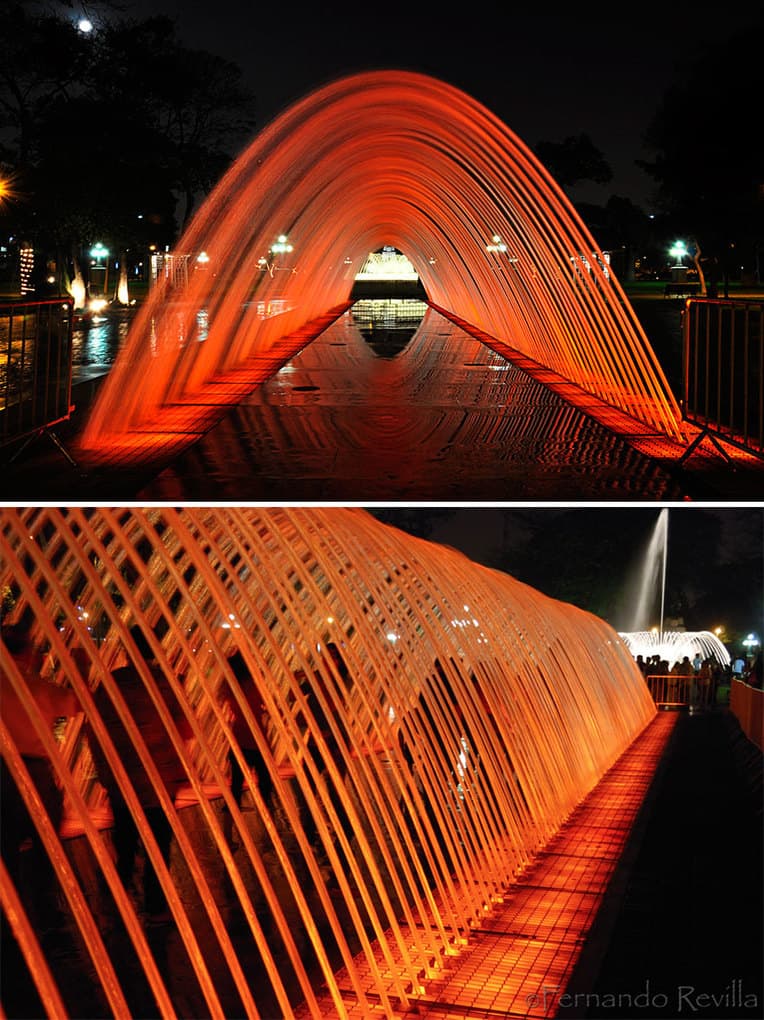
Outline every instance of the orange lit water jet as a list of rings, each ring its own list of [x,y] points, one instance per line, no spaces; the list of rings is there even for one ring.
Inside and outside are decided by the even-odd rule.
[[[163,804],[193,896],[164,865],[127,776],[119,781],[167,894],[189,978],[195,976],[204,1010],[211,1016],[232,1015],[223,988],[233,987],[246,1016],[290,1016],[298,1004],[309,1016],[350,1015],[337,969],[367,1012],[393,1017],[419,997],[447,958],[457,956],[514,880],[656,714],[629,650],[606,623],[449,550],[412,538],[353,509],[44,508],[0,510],[0,589],[6,592],[9,624],[30,610],[50,678],[71,685],[105,752],[115,758],[109,733],[94,713],[92,692],[121,662],[134,660],[149,690],[153,682],[128,635],[132,621],[142,620],[195,735],[186,743],[166,714],[167,739],[177,748],[188,777],[186,792]],[[147,940],[130,893],[122,885],[95,819],[109,815],[78,717],[47,744],[66,797],[67,828],[85,839],[145,974],[157,1015],[172,1016],[176,1007],[154,944]],[[242,813],[229,793],[226,758],[229,747],[246,767],[219,695],[227,689],[246,706],[226,658],[236,648],[261,683],[271,726],[267,745],[248,708],[243,710],[272,776],[276,799],[270,807],[252,784],[252,812]],[[27,787],[11,733],[0,727],[2,754],[30,799],[40,831],[108,1003],[117,1015],[127,1015],[123,963],[100,935],[96,907],[84,892],[45,813]],[[321,777],[306,750],[307,739],[326,745],[296,678],[299,672],[323,677],[326,703],[338,714],[334,732],[350,768],[344,780],[334,765]],[[2,906],[51,1016],[57,1013],[55,980],[11,880],[0,870]],[[248,951],[259,953],[257,980],[250,975],[241,942],[233,939],[212,879],[215,868],[225,875],[246,924]],[[8,681],[28,707],[30,724],[43,731],[23,678],[0,643]],[[349,689],[319,652],[331,640],[339,645],[353,681]],[[241,851],[234,856],[222,827],[221,805],[229,809]],[[194,841],[183,811],[195,804],[205,852]],[[157,771],[133,725],[133,740],[152,783]],[[300,799],[316,824],[319,843],[307,839]],[[333,787],[351,821],[351,838],[343,830]],[[216,954],[228,977],[211,968]]]
[[[139,314],[86,426],[82,448],[101,451],[125,442],[129,432],[161,431],[168,408],[200,400],[215,379],[272,349],[279,339],[348,301],[354,278],[370,251],[389,245],[406,253],[418,272],[430,301],[666,436],[679,437],[679,410],[653,352],[617,280],[605,267],[604,256],[565,196],[531,151],[496,117],[470,97],[443,82],[419,74],[397,71],[356,74],[315,91],[272,122],[234,163],[195,217],[178,248],[193,257],[204,250],[210,260],[195,269],[183,294],[158,285]],[[271,252],[280,235],[287,235],[293,251]]]

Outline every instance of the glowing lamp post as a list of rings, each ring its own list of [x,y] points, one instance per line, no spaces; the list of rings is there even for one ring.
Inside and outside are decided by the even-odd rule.
[[[756,635],[750,632],[742,642],[742,643],[746,651],[746,656],[751,656],[755,655],[756,649],[759,645],[759,641]]]
[[[671,268],[671,276],[673,282],[684,282],[686,278],[686,268],[683,263],[683,258],[689,254],[688,249],[683,241],[677,240],[669,250],[669,254],[673,257],[675,261]]]
[[[291,253],[293,250],[292,244],[288,242],[287,236],[282,234],[278,237],[276,242],[272,245],[271,250],[275,254]]]
[[[500,236],[495,234],[492,238],[490,243],[486,245],[486,252],[503,253],[507,251],[507,245],[502,241]]]
[[[90,249],[91,265],[91,291],[95,299],[106,300],[108,281],[108,265],[109,251],[102,243],[98,242]],[[100,287],[96,285],[96,281],[100,281]]]
[[[281,234],[273,244],[270,249],[270,263],[268,268],[271,276],[273,276],[274,271],[281,269],[288,270],[295,273],[297,271],[287,265],[281,266],[278,263],[278,256],[287,255],[291,254],[294,250],[293,246],[288,240],[287,235]]]

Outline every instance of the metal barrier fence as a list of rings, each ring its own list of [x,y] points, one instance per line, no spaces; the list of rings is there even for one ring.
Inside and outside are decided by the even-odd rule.
[[[730,709],[737,718],[743,732],[760,750],[764,750],[764,691],[753,687],[741,680],[733,680],[730,691]]]
[[[719,437],[756,455],[764,457],[764,305],[761,301],[690,299],[687,303],[683,324],[684,344],[684,374],[683,415],[686,420],[700,426],[703,431],[684,455],[688,457],[704,436]]]
[[[0,304],[0,446],[40,433],[69,418],[71,411],[73,300],[60,299]]]
[[[646,680],[651,695],[656,705],[660,707],[689,707],[702,708],[710,706],[715,699],[716,691],[713,680],[694,675],[672,675],[647,675]]]

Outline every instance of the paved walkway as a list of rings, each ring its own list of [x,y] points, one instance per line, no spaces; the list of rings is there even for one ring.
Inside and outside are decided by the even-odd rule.
[[[661,711],[588,796],[534,862],[494,903],[453,957],[427,963],[420,990],[395,1013],[403,1020],[426,1016],[437,1020],[517,1020],[528,1017],[684,1020],[687,1015],[717,1020],[757,1020],[762,1014],[762,757],[725,707],[699,713]],[[136,1017],[155,1015],[152,996],[128,935],[115,921],[85,840],[70,840],[70,860],[99,916],[99,927]],[[44,936],[44,949],[70,1015],[88,1020],[109,1015],[92,964],[72,929]],[[184,824],[204,865],[211,892],[226,918],[239,961],[257,995],[269,986],[246,926],[242,926],[218,855],[204,849],[209,840],[198,809],[191,805],[183,812]],[[205,1001],[177,930],[165,927],[146,934],[178,1015],[195,1020],[207,1015]],[[178,864],[176,880],[226,1016],[244,1016],[229,966],[222,957],[189,874]],[[3,998],[9,1018],[42,1015],[15,951],[3,953]],[[359,1004],[349,988],[344,1003],[350,1017],[367,1020],[379,1014],[373,996]],[[254,903],[263,893],[239,850],[235,853]],[[244,813],[255,839],[265,839],[255,810]],[[260,1000],[265,1020],[280,1020],[279,1011]],[[310,953],[307,935],[295,920],[294,935]],[[328,998],[321,1003],[326,1020],[339,1015]],[[286,884],[282,893],[288,911],[289,892]]]
[[[86,414],[94,383],[82,384],[74,419],[58,433],[79,464],[75,470],[43,435],[4,472],[2,498],[9,502],[114,500],[165,501],[474,502],[727,499],[760,499],[764,492],[764,465],[748,464],[733,469],[713,451],[698,451],[680,472],[647,437],[635,434],[623,438],[570,402],[554,380],[539,381],[505,357],[506,351],[490,347],[431,308],[419,330],[400,344],[400,331],[374,337],[354,309],[346,312],[297,354],[285,344],[283,361],[276,360],[265,383],[262,366],[234,381],[214,401],[178,409],[180,418],[165,454],[138,465],[117,457],[94,466],[77,455],[77,433]]]

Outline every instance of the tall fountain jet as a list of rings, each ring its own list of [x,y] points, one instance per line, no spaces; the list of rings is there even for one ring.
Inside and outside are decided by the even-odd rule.
[[[664,508],[659,511],[645,554],[639,577],[630,630],[635,631],[648,631],[654,622],[658,599],[660,604],[659,630],[662,634],[664,627],[665,599],[667,568],[669,522],[669,508]]]
[[[18,875],[3,855],[0,902],[15,949],[15,981],[3,983],[3,997],[29,984],[37,998],[23,1015],[208,1016],[398,1017],[427,997],[427,984],[463,953],[517,878],[657,714],[627,647],[607,623],[450,550],[403,534],[356,508],[163,508],[21,508],[0,510],[0,585],[5,607],[0,643],[4,698],[13,697],[22,725],[0,718],[0,747],[6,772],[34,822],[29,835],[49,861],[77,952],[51,954],[30,916],[33,889],[42,876]],[[165,897],[172,927],[153,932],[129,876],[116,869],[111,848],[113,813],[100,763],[105,761]],[[73,693],[78,710],[51,732],[23,662],[11,653],[9,628],[27,624],[46,680]],[[41,799],[20,741],[35,732],[65,800],[60,827]],[[129,693],[142,693],[162,723],[158,752],[132,713]],[[177,761],[182,779],[171,796],[161,777],[169,759]],[[249,779],[240,804],[230,788],[233,764]],[[158,844],[159,821],[172,838],[169,858]],[[255,680],[257,698],[248,694],[247,675]]]
[[[639,654],[646,662],[656,655],[669,663],[669,667],[686,656],[691,660],[699,653],[704,660],[709,659],[726,666],[731,660],[726,648],[716,635],[708,631],[688,631],[680,630],[666,631],[664,626],[669,534],[669,508],[664,508],[659,511],[645,554],[639,574],[631,628],[619,634],[636,659]],[[654,625],[655,613],[659,604],[660,610],[658,627]]]

